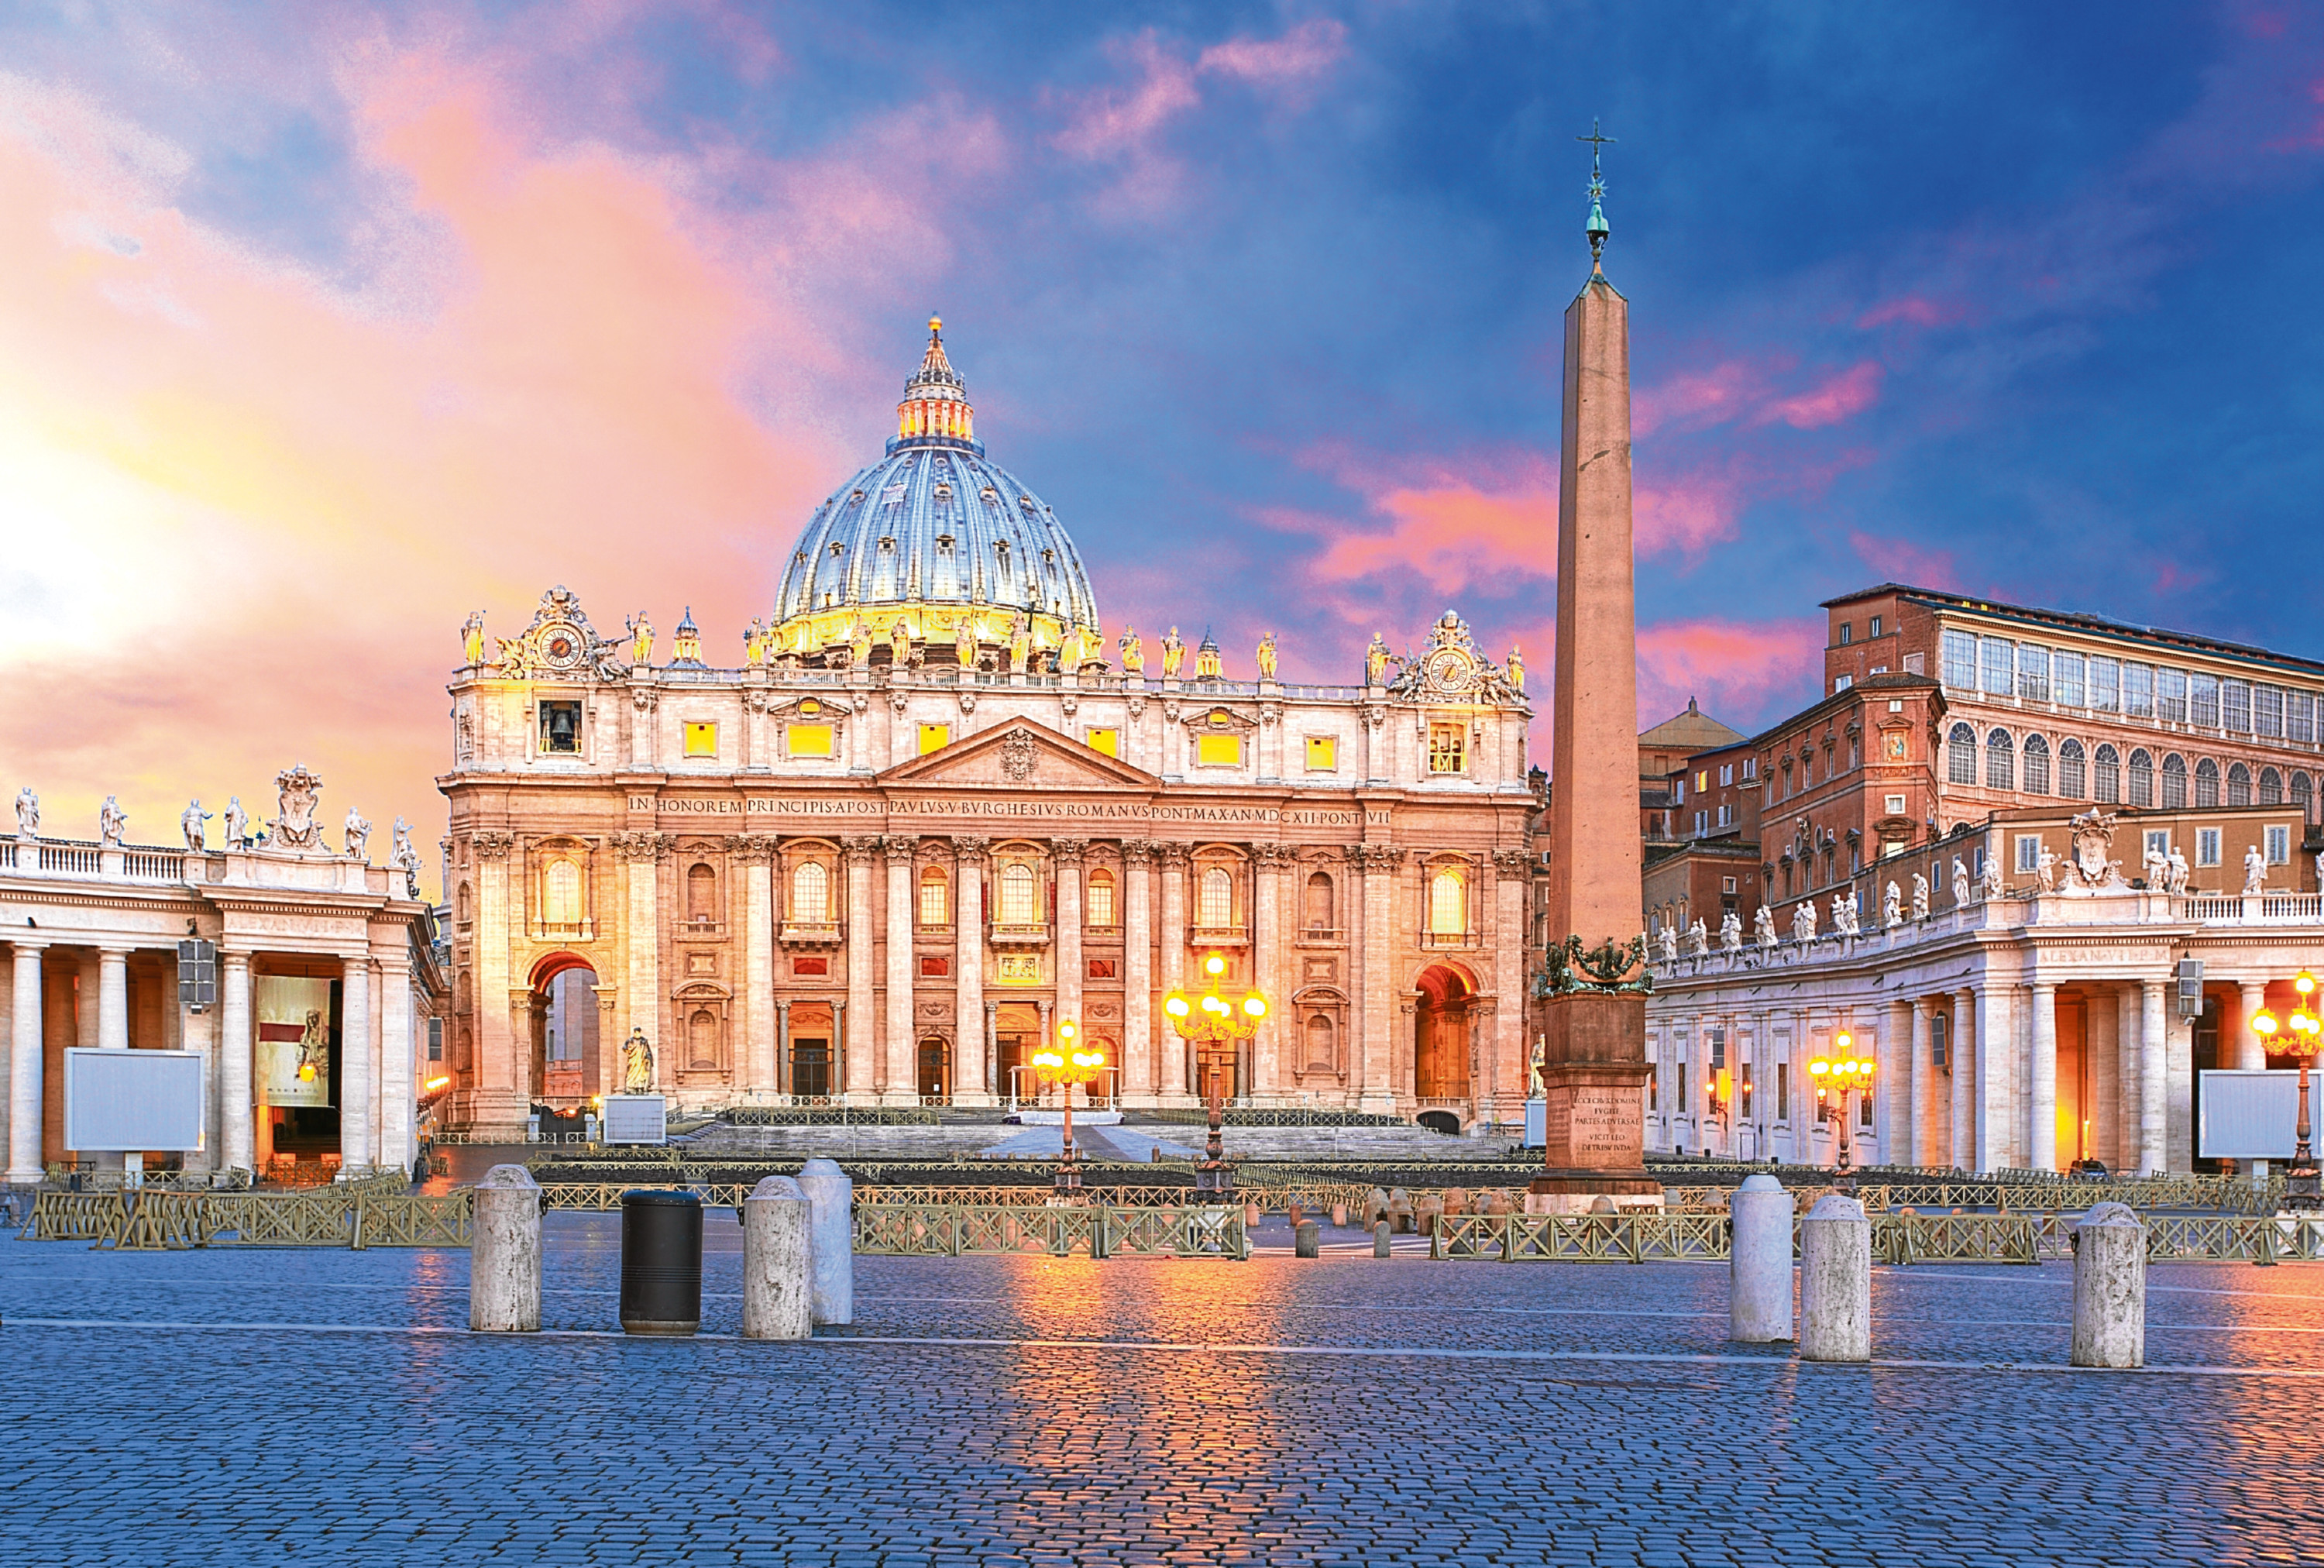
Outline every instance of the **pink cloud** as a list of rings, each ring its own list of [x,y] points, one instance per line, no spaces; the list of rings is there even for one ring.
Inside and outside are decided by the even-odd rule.
[[[1885,581],[1956,592],[1963,586],[1951,551],[1927,549],[1906,541],[1883,538],[1858,530],[1849,533],[1849,544],[1860,559]]]
[[[1323,75],[1345,57],[1347,29],[1336,19],[1311,19],[1274,40],[1236,38],[1204,50],[1197,60],[1197,69],[1266,85],[1296,84]]]
[[[1325,581],[1342,581],[1394,572],[1414,572],[1439,594],[1456,593],[1479,579],[1507,571],[1554,578],[1558,499],[1556,472],[1550,461],[1536,453],[1506,454],[1461,473],[1461,465],[1431,465],[1401,484],[1369,475],[1343,475],[1392,525],[1386,533],[1339,531],[1314,562],[1314,571]]]
[[[1138,153],[1169,120],[1200,104],[1193,68],[1180,56],[1162,47],[1150,29],[1130,40],[1115,45],[1111,51],[1134,68],[1136,79],[1126,87],[1098,88],[1074,97],[1069,121],[1056,137],[1057,146],[1074,156],[1095,160]]]
[[[1906,295],[1878,303],[1864,311],[1854,324],[1861,330],[1895,323],[1927,328],[1953,325],[1968,318],[1967,307],[1958,302],[1938,300],[1918,295]]]
[[[1691,696],[1706,711],[1748,733],[1771,706],[1783,706],[1816,684],[1816,657],[1826,630],[1820,618],[1802,617],[1763,622],[1699,619],[1672,621],[1640,626],[1637,635],[1638,711],[1642,727],[1683,709]]]
[[[1866,361],[1831,377],[1808,392],[1775,401],[1764,408],[1753,422],[1763,423],[1779,420],[1800,429],[1818,429],[1847,420],[1877,401],[1882,378],[1882,368],[1875,362]]]

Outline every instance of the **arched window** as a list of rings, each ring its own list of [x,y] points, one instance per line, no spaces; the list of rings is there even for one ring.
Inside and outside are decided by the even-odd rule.
[[[1959,785],[1974,786],[1977,780],[1977,743],[1973,729],[1964,722],[1954,725],[1949,733],[1947,748],[1949,782]]]
[[[1428,930],[1432,936],[1460,936],[1467,933],[1465,881],[1457,870],[1446,867],[1434,874],[1430,884]]]
[[[923,928],[941,928],[951,924],[948,879],[941,869],[931,867],[923,870],[919,881],[918,922]]]
[[[2085,752],[2079,740],[2068,739],[2059,748],[2057,791],[2061,796],[2079,799],[2086,797]]]
[[[701,926],[716,925],[718,910],[715,870],[706,863],[697,863],[689,868],[687,876],[687,918],[689,924]]]
[[[1304,924],[1307,929],[1320,931],[1333,929],[1333,890],[1332,878],[1325,872],[1316,871],[1307,880],[1305,892]]]
[[[1086,891],[1085,925],[1095,927],[1110,927],[1119,924],[1115,877],[1110,870],[1100,868],[1090,874]]]
[[[1223,867],[1213,866],[1204,872],[1200,881],[1197,925],[1209,929],[1225,929],[1233,926],[1233,882],[1231,873]]]
[[[2151,808],[2154,802],[2153,766],[2151,754],[2143,748],[2134,750],[2128,760],[2128,804],[2136,808]]]
[[[2252,804],[2251,775],[2247,767],[2239,761],[2230,766],[2227,778],[2227,804],[2231,807],[2246,807]]]
[[[1332,1019],[1318,1012],[1311,1016],[1305,1028],[1306,1052],[1306,1068],[1311,1071],[1331,1072],[1336,1069],[1335,1029]]]
[[[2027,736],[2023,748],[2023,770],[2024,789],[2027,793],[2050,794],[2051,778],[2051,754],[2046,738],[2037,733]]]
[[[578,866],[569,860],[558,859],[549,862],[545,871],[542,897],[544,924],[553,927],[576,927],[582,923],[581,872]]]
[[[458,885],[456,899],[456,918],[458,924],[464,927],[470,925],[473,920],[473,897],[470,884],[464,881]]]
[[[2101,744],[2095,754],[2093,763],[2093,798],[2101,804],[2117,804],[2120,799],[2120,772],[2119,755],[2112,744]]]
[[[2309,816],[2313,797],[2311,779],[2305,770],[2298,770],[2292,775],[2289,799],[2299,810],[2304,822]]]
[[[2259,777],[2257,802],[2264,806],[2281,805],[2283,799],[2282,776],[2276,769],[2268,766],[2263,770]]]
[[[1031,925],[1038,922],[1038,879],[1033,868],[1020,862],[1004,866],[1000,878],[998,922],[1002,924],[1018,926]]]
[[[2188,779],[2186,764],[2182,757],[2175,752],[2164,757],[2162,767],[2161,804],[2164,809],[2183,808],[2188,805]],[[2216,771],[2211,781],[2213,795],[2212,804],[2216,805]]]
[[[2006,790],[2013,789],[2015,749],[2012,737],[2006,730],[1996,727],[1987,736],[1986,786],[1990,789]]]
[[[796,866],[792,872],[790,919],[796,925],[818,925],[829,923],[829,874],[823,862],[807,860]]]
[[[707,1008],[696,1010],[689,1017],[687,1028],[688,1067],[695,1070],[715,1070],[718,1066],[718,1025],[715,1014]]]

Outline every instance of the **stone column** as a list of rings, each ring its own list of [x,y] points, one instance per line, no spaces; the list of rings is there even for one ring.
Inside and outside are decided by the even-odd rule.
[[[359,1172],[374,1165],[376,1155],[373,1124],[377,1112],[376,1061],[373,1049],[369,954],[367,950],[343,956],[339,1091],[341,1165],[344,1172]]]
[[[774,1073],[772,1080],[773,1091],[779,1094],[788,1094],[793,1088],[789,1047],[789,1019],[790,1000],[783,999],[775,1001],[776,1038]]]
[[[2057,1092],[2056,988],[2053,982],[2037,982],[2032,987],[2032,1026],[2029,1121],[2029,1165],[2037,1171],[2057,1170]]]
[[[515,841],[511,834],[485,831],[472,835],[475,873],[474,1087],[471,1098],[475,1120],[502,1136],[521,1135],[528,1110],[521,1063],[529,1056],[530,1040],[519,1037],[507,1005],[512,985],[521,977],[512,973],[512,958],[521,952],[526,937],[521,896],[512,904],[510,868]]]
[[[380,969],[379,1026],[380,1053],[377,1165],[409,1171],[416,1157],[414,1061],[416,1046],[410,952],[406,932],[399,925],[377,954]]]
[[[1063,838],[1051,840],[1050,850],[1055,867],[1056,914],[1055,995],[1058,1014],[1086,1028],[1087,1019],[1084,1017],[1083,989],[1086,968],[1083,952],[1083,881],[1087,840]]]
[[[918,1093],[913,987],[916,919],[914,879],[916,839],[908,836],[890,836],[882,843],[887,862],[886,911],[885,1081],[881,1085],[884,1103],[900,1106],[918,1104]]]
[[[1188,939],[1186,901],[1186,879],[1190,851],[1185,844],[1162,844],[1156,846],[1162,862],[1162,915],[1160,933],[1161,987],[1166,992],[1183,986]],[[1185,1097],[1198,1091],[1191,1082],[1186,1050],[1174,1031],[1169,1031],[1157,1056],[1157,1087],[1165,1096]]]
[[[219,1168],[254,1171],[254,1039],[251,955],[245,952],[229,950],[221,945],[217,956],[220,968],[218,1045],[221,1143]]]
[[[2135,981],[2116,986],[2118,1112],[2114,1171],[2136,1175],[2142,1168],[2142,1129],[2144,1097],[2143,1029],[2143,1000],[2141,988]]]
[[[1965,1174],[1976,1172],[1977,1127],[1973,1096],[1975,1056],[1982,1056],[1982,1040],[1975,1038],[1976,993],[1966,987],[1954,993],[1952,1025],[1949,1041],[1950,1164]]]
[[[1530,876],[1530,859],[1523,848],[1493,851],[1495,916],[1493,988],[1499,1000],[1493,1020],[1493,1038],[1487,1051],[1489,1107],[1480,1106],[1493,1121],[1521,1124],[1528,1084],[1528,1054],[1525,1034],[1529,980],[1525,961],[1526,896]]]
[[[1251,845],[1253,888],[1251,942],[1253,985],[1266,997],[1269,1011],[1254,1032],[1249,1047],[1250,1073],[1244,1085],[1244,1093],[1274,1093],[1280,1087],[1280,1040],[1286,1020],[1285,1000],[1275,971],[1282,910],[1277,871],[1287,851],[1278,843],[1260,843]]]
[[[989,1000],[983,1002],[982,1045],[986,1093],[997,1103],[1001,1087],[998,1083],[997,1053],[997,1001]]]
[[[2122,1169],[2117,1108],[2119,1103],[2119,1022],[2113,993],[2104,986],[2085,987],[2083,1053],[2084,1075],[2088,1087],[2087,1102],[2081,1112],[2090,1124],[2085,1152],[2103,1161],[2111,1173]]]
[[[2252,1020],[2265,1006],[2265,981],[2245,980],[2239,982],[2240,1006],[2235,1041],[2234,1065],[2239,1070],[2260,1071],[2265,1068],[2265,1043],[2252,1028]]]
[[[97,1001],[97,1033],[96,1043],[99,1048],[125,1050],[131,1047],[126,985],[126,965],[130,949],[126,946],[107,944],[98,947],[98,982]]]
[[[874,1018],[873,997],[875,980],[875,926],[872,889],[873,859],[879,849],[880,839],[871,836],[851,836],[842,841],[846,860],[847,901],[845,918],[847,1017],[866,1029],[865,1049],[854,1049],[851,1032],[845,1055],[844,1092],[849,1103],[868,1103],[872,1096],[877,1044],[869,1021]]]
[[[1157,1038],[1152,964],[1154,937],[1151,912],[1151,843],[1140,840],[1123,840],[1121,844],[1123,866],[1124,987],[1123,1048],[1126,1059],[1125,1093],[1146,1097],[1155,1096],[1163,1079],[1159,1070],[1163,1047]]]
[[[988,1085],[988,1047],[985,1028],[983,983],[982,879],[989,840],[980,836],[955,836],[954,917],[956,936],[954,1102],[965,1105],[988,1105],[993,1102]]]
[[[1899,1141],[1895,1162],[1910,1166],[1932,1166],[1930,1141],[1931,1093],[1933,1068],[1931,1026],[1932,1008],[1927,997],[1918,997],[1892,1010],[1892,1017],[1902,1011],[1902,1037],[1907,1041],[1908,1106],[1906,1137]]]
[[[43,1176],[43,1120],[44,1013],[42,965],[46,944],[12,937],[13,955],[7,1182],[14,1186],[36,1183]]]
[[[826,1081],[828,1084],[843,1086],[828,1092],[844,1100],[846,1092],[844,1087],[849,1079],[850,1053],[848,1049],[847,1002],[843,999],[833,1001],[833,1036],[830,1049],[833,1055],[828,1065]]]
[[[2142,980],[2139,1145],[2139,1174],[2161,1174],[2168,1168],[2167,1114],[2168,1065],[2167,1060],[2166,982],[2159,979]]]
[[[772,865],[777,840],[770,835],[744,835],[732,841],[742,866],[744,881],[744,915],[742,936],[743,1034],[740,1083],[747,1090],[764,1092],[773,1089],[777,1079],[774,1003],[774,943]]]
[[[2175,1005],[2164,1017],[2163,1025],[2165,1159],[2168,1171],[2183,1174],[2193,1171],[2192,1093],[2193,1089],[2192,1025],[2177,1018]],[[2165,982],[2172,992],[2175,993],[2175,984]]]
[[[2014,1040],[2010,986],[1989,980],[1978,994],[1976,1082],[1978,1114],[1975,1170],[1989,1174],[2013,1163],[2014,1098],[2010,1093],[2006,1058]]]

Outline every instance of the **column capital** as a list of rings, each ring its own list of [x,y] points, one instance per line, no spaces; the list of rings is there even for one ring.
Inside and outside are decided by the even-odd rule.
[[[916,853],[918,841],[914,835],[887,835],[881,841],[889,863],[892,866],[909,864]]]
[[[1151,840],[1126,838],[1120,841],[1120,853],[1126,865],[1144,865],[1149,863],[1153,857],[1156,846]]]
[[[138,949],[139,944],[116,938],[102,938],[92,944],[103,958],[116,958],[124,959]]]
[[[6,936],[7,941],[21,953],[36,953],[47,949],[51,944],[51,939],[44,935],[25,935],[11,932]]]
[[[1061,865],[1079,865],[1083,863],[1089,845],[1089,840],[1079,838],[1056,838],[1049,841],[1050,855]]]
[[[985,858],[991,844],[989,837],[979,835],[954,835],[952,840],[956,861],[963,866],[982,863]]]
[[[877,835],[851,835],[841,839],[841,846],[850,865],[868,865],[880,849],[881,841]]]

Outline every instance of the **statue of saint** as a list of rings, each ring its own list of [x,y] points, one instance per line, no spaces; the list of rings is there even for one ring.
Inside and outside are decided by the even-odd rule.
[[[21,787],[15,801],[15,808],[17,822],[17,835],[20,840],[30,841],[37,838],[40,816],[39,799],[30,787]]]
[[[1365,652],[1365,679],[1368,686],[1377,687],[1383,685],[1390,658],[1390,651],[1381,634],[1376,632]]]
[[[1277,654],[1275,635],[1270,630],[1263,635],[1257,647],[1256,659],[1260,678],[1264,680],[1274,680],[1277,672]]]
[[[115,797],[108,795],[100,809],[100,843],[106,847],[119,848],[123,843],[128,820],[125,813],[119,807]]]
[[[2057,872],[2060,857],[2045,844],[2040,851],[2037,862],[2037,878],[2041,890],[2044,892],[2055,891],[2057,883]]]
[[[1913,878],[1912,909],[1913,918],[1916,920],[1925,920],[1929,918],[1932,892],[1927,877],[1916,872]]]
[[[622,1047],[622,1092],[628,1093],[650,1093],[654,1087],[653,1052],[641,1028],[633,1028],[632,1033]]]
[[[2182,850],[2174,844],[2169,853],[2167,891],[2173,896],[2184,896],[2187,892],[2190,873],[2190,867]]]
[[[189,807],[181,816],[181,828],[187,847],[190,852],[200,853],[206,849],[206,824],[211,815],[202,811],[198,797],[190,802]]]
[[[1060,659],[1060,672],[1078,674],[1088,654],[1087,640],[1082,627],[1075,623],[1067,632],[1062,646]]]
[[[1529,1097],[1538,1099],[1545,1097],[1545,1085],[1543,1075],[1545,1049],[1545,1042],[1537,1038],[1529,1058]]]
[[[744,630],[743,640],[746,665],[759,665],[764,660],[764,626],[762,618],[754,618]]]
[[[343,825],[345,838],[345,853],[351,858],[367,861],[367,844],[372,825],[351,807]]]
[[[1956,908],[1966,907],[1970,900],[1971,888],[1969,874],[1965,862],[1958,853],[1953,859],[1951,879],[1953,898]]]
[[[483,612],[472,612],[462,627],[463,650],[466,665],[475,668],[483,662],[484,641]]]
[[[1505,668],[1507,678],[1512,689],[1522,696],[1525,690],[1525,674],[1522,652],[1518,646],[1513,644],[1508,656]]]
[[[223,824],[226,847],[230,849],[244,848],[247,841],[248,823],[247,815],[237,796],[232,796],[224,815]]]
[[[2266,877],[2266,862],[2257,845],[2250,845],[2244,859],[2245,879],[2241,891],[2246,896],[2255,896],[2263,892]]]
[[[1902,893],[1899,885],[1893,880],[1887,883],[1884,895],[1882,915],[1884,928],[1893,928],[1902,924]]]
[[[971,669],[976,665],[978,645],[973,616],[964,614],[958,623],[955,637],[955,653],[957,665],[964,671]]]
[[[645,613],[641,612],[625,622],[626,631],[632,643],[632,657],[633,664],[641,668],[649,667],[655,639],[655,632],[650,620]]]
[[[1734,909],[1729,909],[1723,916],[1720,935],[1720,952],[1729,955],[1738,954],[1742,947],[1742,932],[1739,916]]]
[[[853,622],[849,644],[851,667],[858,669],[868,668],[874,644],[874,638],[869,619],[858,613]]]
[[[1778,945],[1778,936],[1771,909],[1763,902],[1755,918],[1755,934],[1759,946],[1763,949],[1772,949]]]
[[[1175,678],[1178,676],[1184,657],[1185,646],[1179,636],[1177,629],[1174,624],[1162,640],[1163,673],[1166,678]]]
[[[1129,673],[1142,675],[1144,670],[1143,640],[1135,631],[1134,626],[1126,626],[1119,643],[1124,670]]]
[[[1985,899],[1997,899],[2004,896],[2006,884],[1998,856],[1990,855],[1987,858],[1982,882],[1981,894]]]
[[[1009,652],[1011,669],[1019,673],[1029,672],[1029,658],[1031,643],[1030,625],[1028,617],[1020,611],[1012,618],[1009,637]]]
[[[1698,958],[1707,956],[1709,952],[1709,936],[1705,921],[1698,916],[1690,927],[1687,935],[1689,956]]]

